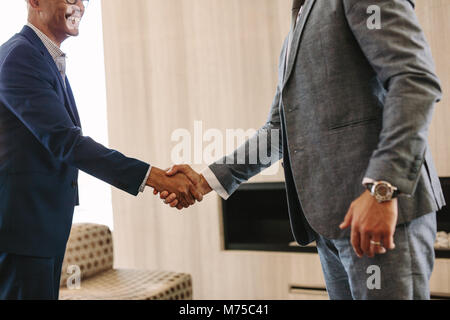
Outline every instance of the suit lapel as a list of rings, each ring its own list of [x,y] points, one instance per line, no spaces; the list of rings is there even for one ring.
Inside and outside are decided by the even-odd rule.
[[[289,37],[288,37],[284,44],[283,48],[282,57],[281,69],[278,71],[281,72],[281,82],[284,83],[287,67],[286,65],[287,61],[286,56],[287,58],[288,45]]]
[[[306,23],[310,13],[314,5],[316,0],[306,0],[300,19],[299,24],[295,29],[292,38],[292,42],[290,48],[290,52],[288,52],[289,58],[287,67],[284,79],[283,88],[285,84],[286,84],[290,77],[294,66],[300,43],[302,34]]]
[[[55,77],[57,78],[62,89],[64,93],[65,101],[65,107],[74,124],[77,125],[76,117],[72,109],[69,95],[64,85],[64,82],[60,73],[52,57],[40,39],[32,29],[25,25],[21,32],[21,34],[25,36],[33,45],[39,49],[43,56],[51,67]]]

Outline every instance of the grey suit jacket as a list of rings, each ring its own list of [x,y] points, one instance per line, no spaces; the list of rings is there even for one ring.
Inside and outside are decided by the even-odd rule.
[[[278,153],[276,159],[287,158],[287,193],[298,195],[298,199],[289,198],[290,216],[295,237],[299,243],[306,244],[314,239],[308,228],[330,239],[349,237],[349,230],[341,231],[338,226],[342,222],[351,203],[364,192],[363,177],[387,181],[398,187],[403,194],[399,199],[399,225],[435,211],[446,205],[428,145],[427,137],[435,103],[441,99],[440,83],[435,73],[431,52],[414,11],[414,0],[306,0],[299,23],[293,35],[291,51],[287,53],[287,39],[283,45],[279,68],[279,82],[268,120],[254,137],[228,158],[244,151],[250,159],[252,140],[258,140],[265,131],[282,130],[286,141],[273,142],[272,151]],[[229,164],[223,159],[209,167],[228,195],[232,194],[241,184],[271,165],[262,163],[252,164]],[[381,29],[369,30],[367,8],[375,3],[381,8]],[[290,61],[286,67],[286,54]],[[296,206],[294,201],[299,201],[301,206]]]

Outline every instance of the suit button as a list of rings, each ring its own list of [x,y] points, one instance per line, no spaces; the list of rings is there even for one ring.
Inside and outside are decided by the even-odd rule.
[[[416,179],[416,175],[414,174],[410,174],[409,176],[408,174],[408,179],[413,181],[414,180]]]
[[[76,188],[77,186],[77,181],[72,181],[72,184],[71,184],[73,188]]]
[[[414,163],[414,164],[416,167],[420,167],[422,164],[422,160],[416,160]]]
[[[414,173],[418,173],[419,171],[419,167],[413,167],[411,171]]]

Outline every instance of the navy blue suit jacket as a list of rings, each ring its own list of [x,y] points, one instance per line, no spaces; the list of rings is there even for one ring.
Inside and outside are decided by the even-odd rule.
[[[149,164],[129,158],[118,152],[104,147],[88,137],[83,136],[79,117],[69,82],[66,80],[66,89],[54,61],[42,42],[31,28],[25,26],[21,31],[0,47],[0,252],[5,252],[43,257],[63,254],[71,227],[74,208],[78,203],[78,193],[77,180],[79,169],[133,195],[137,195],[141,184],[149,168]]]

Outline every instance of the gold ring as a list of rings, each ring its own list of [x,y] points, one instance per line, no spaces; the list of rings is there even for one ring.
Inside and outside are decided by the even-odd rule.
[[[373,245],[378,246],[382,246],[381,242],[377,242],[372,240],[370,240],[370,243]]]

